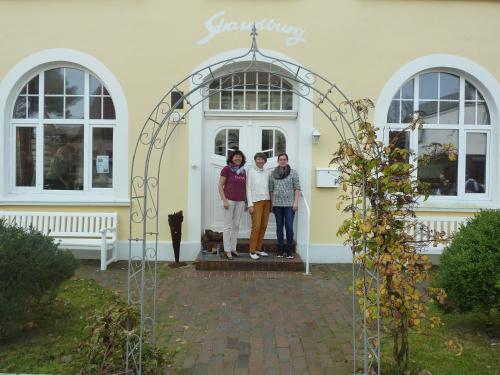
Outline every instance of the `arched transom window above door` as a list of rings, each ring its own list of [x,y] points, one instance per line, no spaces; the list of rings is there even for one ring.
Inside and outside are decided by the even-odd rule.
[[[287,80],[278,75],[267,72],[257,71],[250,71],[226,75],[216,79],[210,83],[208,94],[208,109],[216,111],[291,111],[294,109],[293,93],[293,85]]]
[[[116,125],[115,108],[112,97],[101,80],[82,68],[64,66],[41,71],[24,84],[15,99],[11,114],[11,120],[13,152],[13,191],[31,191],[35,193],[47,193],[51,191],[88,191],[114,188],[113,162],[114,150],[114,133]]]
[[[454,72],[440,71],[428,71],[419,74],[406,81],[395,94],[391,102],[386,119],[386,139],[400,147],[409,148],[416,153],[418,166],[417,178],[430,186],[430,195],[452,198],[485,199],[491,191],[491,177],[492,121],[488,104],[480,90],[470,79]],[[424,120],[424,126],[411,131],[406,130],[415,113],[420,113]]]

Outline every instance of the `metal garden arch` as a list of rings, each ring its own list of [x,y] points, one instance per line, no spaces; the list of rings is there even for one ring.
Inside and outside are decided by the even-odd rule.
[[[142,374],[142,350],[145,340],[155,342],[157,261],[159,233],[158,218],[160,191],[160,168],[170,140],[179,123],[185,120],[192,109],[214,94],[234,86],[244,86],[244,82],[237,82],[237,73],[255,70],[257,63],[262,60],[269,61],[266,65],[269,73],[292,82],[293,86],[289,91],[311,103],[337,131],[341,141],[351,143],[356,149],[360,147],[355,128],[361,119],[360,114],[352,101],[333,83],[309,69],[281,58],[266,55],[257,48],[257,32],[254,24],[251,32],[252,42],[248,51],[240,56],[220,61],[199,69],[175,85],[166,93],[153,110],[144,124],[138,137],[133,154],[130,179],[130,217],[129,240],[128,293],[128,304],[140,306],[140,328],[138,334],[128,334],[127,351],[126,374]],[[370,302],[366,295],[363,296],[363,310],[357,313],[357,298],[353,289],[353,374],[360,370],[364,374],[380,373],[380,321],[374,326],[367,323],[366,312]],[[353,282],[357,275],[362,278],[367,285],[375,283],[379,294],[379,279],[377,271],[363,264],[355,265],[353,256]],[[210,83],[217,79],[231,76],[235,79],[223,89],[209,90]],[[170,105],[171,92],[180,91],[190,82],[193,88],[183,93],[174,105]],[[187,107],[181,112],[178,108],[184,102]],[[199,92],[200,96],[191,94]],[[258,71],[262,71],[261,63]],[[194,96],[198,97],[191,101]]]

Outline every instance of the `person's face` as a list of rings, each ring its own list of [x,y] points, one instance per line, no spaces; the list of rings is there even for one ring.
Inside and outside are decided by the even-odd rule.
[[[286,156],[285,155],[281,155],[278,160],[278,162],[279,166],[283,168],[287,166],[288,164],[288,160]]]
[[[261,157],[257,157],[255,160],[255,162],[257,166],[257,167],[262,169],[266,162],[266,160],[265,159]]]
[[[241,165],[242,161],[243,160],[241,155],[237,154],[235,155],[234,155],[232,159],[232,163],[238,166]]]

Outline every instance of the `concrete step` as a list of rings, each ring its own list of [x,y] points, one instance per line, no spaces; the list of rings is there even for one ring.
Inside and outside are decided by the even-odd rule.
[[[277,239],[265,239],[263,243],[263,251],[270,253],[277,253]],[[223,248],[222,241],[207,241],[205,245],[205,250],[213,253],[219,244],[221,252]],[[238,239],[237,248],[237,252],[249,252],[249,239]],[[295,254],[296,250],[296,245],[295,240],[292,247],[292,250]]]
[[[201,250],[195,262],[195,266],[197,270],[224,271],[262,271],[305,272],[305,266],[299,254],[294,254],[294,259],[278,258],[276,257],[276,253],[270,253],[268,257],[261,257],[257,260],[250,259],[250,253],[241,251],[239,257],[233,257],[232,261],[221,255],[213,254],[209,251]]]

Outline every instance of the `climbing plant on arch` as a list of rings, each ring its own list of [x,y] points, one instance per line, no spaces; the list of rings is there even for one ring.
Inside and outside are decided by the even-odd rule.
[[[326,122],[332,125],[342,143],[360,151],[363,146],[357,134],[358,125],[365,121],[357,105],[344,94],[337,85],[311,70],[292,62],[263,53],[257,46],[257,34],[254,26],[251,34],[252,42],[248,51],[240,56],[220,61],[199,69],[176,84],[158,103],[148,117],[139,133],[133,154],[130,181],[130,212],[128,290],[128,304],[140,306],[141,317],[139,334],[129,334],[127,342],[127,373],[142,374],[142,346],[147,337],[155,341],[157,266],[159,234],[160,230],[158,219],[160,196],[161,171],[165,169],[162,163],[172,143],[172,137],[180,123],[189,120],[189,114],[196,106],[200,105],[212,95],[218,95],[220,91],[234,87],[245,87],[246,83],[240,81],[243,72],[264,69],[275,77],[283,78],[294,84],[289,88],[282,88],[309,102]],[[380,373],[379,331],[362,319],[370,309],[379,310],[379,299],[373,300],[366,295],[360,295],[361,313],[357,306],[358,295],[353,294],[353,372],[360,366],[367,375],[370,368]],[[379,290],[378,270],[361,261],[353,265],[353,279],[360,279]],[[179,99],[171,106],[171,94],[178,91],[184,92]],[[218,79],[227,80],[217,89],[210,89],[210,84]],[[361,198],[364,202],[367,197],[362,194]],[[184,103],[184,110],[178,109]]]

